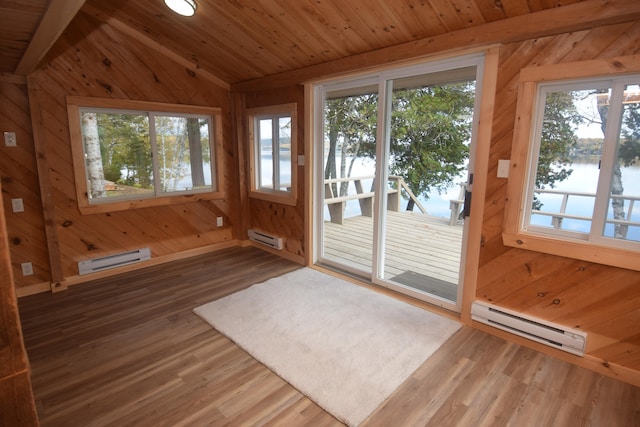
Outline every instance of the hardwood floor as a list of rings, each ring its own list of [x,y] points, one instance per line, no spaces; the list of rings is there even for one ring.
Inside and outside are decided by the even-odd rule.
[[[31,362],[33,387],[42,426],[174,426],[231,425],[337,426],[341,424],[192,313],[194,307],[295,269],[300,266],[255,248],[235,248],[72,287],[66,292],[23,297],[19,302],[26,347]],[[472,329],[464,327],[417,370],[363,425],[368,426],[640,426],[640,389]]]

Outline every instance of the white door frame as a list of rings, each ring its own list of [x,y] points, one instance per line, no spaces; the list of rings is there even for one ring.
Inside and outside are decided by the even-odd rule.
[[[385,160],[376,162],[376,176],[386,177],[389,152],[389,121],[385,116],[389,110],[391,84],[387,83],[395,79],[415,75],[434,73],[451,69],[472,66],[476,66],[476,88],[468,171],[469,175],[476,175],[476,157],[485,68],[485,54],[481,52],[455,58],[451,58],[369,73],[347,79],[335,79],[309,84],[307,92],[313,98],[307,105],[312,106],[312,116],[313,125],[310,144],[313,151],[313,169],[311,173],[312,202],[311,217],[311,263],[315,264],[319,262],[359,276],[363,273],[321,258],[323,246],[324,164],[324,133],[323,124],[324,96],[326,92],[373,84],[378,84],[378,116],[377,141],[384,141],[377,145],[376,159]],[[465,268],[468,252],[469,229],[471,221],[465,221],[463,232],[457,299],[455,303],[435,296],[429,295],[400,286],[382,278],[381,270],[384,265],[384,239],[382,231],[386,212],[386,197],[374,197],[374,206],[373,259],[369,280],[374,284],[385,287],[438,306],[457,312],[461,312],[464,288],[466,283]],[[382,179],[376,179],[376,194],[384,194],[386,181]],[[474,181],[468,178],[467,191],[473,191]]]

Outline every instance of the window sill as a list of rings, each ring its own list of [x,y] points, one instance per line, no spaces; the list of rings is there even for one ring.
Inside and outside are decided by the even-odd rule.
[[[502,236],[504,245],[511,247],[528,250],[575,259],[627,269],[636,271],[640,271],[640,264],[638,261],[640,252],[636,251],[628,250],[600,245],[585,241],[571,241],[564,239],[520,233],[520,234],[503,233]]]
[[[224,199],[224,192],[208,192],[206,193],[200,193],[177,196],[158,197],[143,199],[135,199],[89,204],[86,199],[83,203],[79,202],[79,209],[82,215],[105,213],[152,207],[181,204],[195,202],[203,200],[215,200]]]

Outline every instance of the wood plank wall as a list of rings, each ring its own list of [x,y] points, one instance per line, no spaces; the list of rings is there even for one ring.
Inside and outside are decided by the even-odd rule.
[[[50,278],[50,274],[46,240],[37,172],[29,105],[26,85],[22,84],[0,83],[0,131],[16,132],[17,147],[6,147],[3,139],[0,145],[0,178],[2,182],[2,200],[7,222],[7,229],[11,260],[11,269],[17,287],[36,286],[43,284],[47,289]],[[13,198],[23,198],[24,212],[12,213],[11,202]],[[23,277],[20,264],[25,262],[32,262],[34,275]]]
[[[231,241],[235,238],[233,231],[238,210],[237,155],[231,132],[229,91],[199,77],[197,73],[147,48],[130,37],[81,12],[63,34],[46,60],[45,64],[29,77],[29,88],[32,106],[42,113],[43,120],[42,139],[43,157],[47,165],[47,182],[55,208],[50,214],[58,238],[59,258],[50,262],[59,262],[64,279],[77,277],[77,261],[147,246],[155,258],[184,253]],[[219,184],[226,194],[225,199],[213,201],[195,200],[189,203],[100,214],[81,215],[77,206],[65,97],[69,95],[137,100],[221,107],[223,112],[224,151],[218,155],[225,169],[224,181]],[[13,221],[14,233],[19,239],[31,232],[27,223],[21,226]],[[23,171],[9,169],[9,179],[17,178]],[[217,216],[223,216],[225,227],[216,227]],[[32,159],[27,172],[34,174],[35,170]]]
[[[304,250],[305,246],[304,237],[304,208],[305,198],[304,175],[304,167],[298,167],[297,186],[297,205],[291,206],[253,198],[249,198],[250,221],[250,227],[280,236],[284,238],[285,247],[283,251],[285,256],[291,259],[303,263],[305,254]],[[251,108],[290,103],[297,103],[297,115],[298,119],[297,134],[297,155],[304,155],[304,87],[297,85],[288,87],[256,93],[246,96],[246,108]],[[248,152],[248,146],[249,142],[245,135],[243,147]],[[250,164],[245,163],[247,172]],[[246,117],[243,125],[246,126]],[[247,156],[247,162],[251,160]]]
[[[77,260],[149,245],[154,257],[163,257],[243,238],[248,225],[286,237],[286,254],[304,258],[304,210],[305,192],[303,168],[299,169],[298,206],[290,207],[240,196],[238,177],[246,176],[246,147],[242,132],[231,126],[243,122],[243,108],[297,101],[299,112],[299,153],[304,154],[303,93],[298,81],[292,81],[283,88],[235,94],[233,99],[246,105],[235,105],[232,119],[229,92],[201,78],[192,70],[176,64],[131,38],[81,12],[65,32],[40,69],[31,76],[32,103],[39,107],[43,115],[44,153],[48,166],[46,177],[55,207],[51,217],[59,242],[59,262],[64,278],[73,278],[77,273]],[[589,356],[607,366],[618,366],[640,373],[640,273],[576,260],[505,247],[501,239],[506,180],[496,178],[497,160],[510,158],[517,94],[517,80],[520,69],[531,66],[635,54],[640,50],[640,21],[534,39],[504,45],[501,50],[484,215],[477,297],[525,313],[586,330],[590,335]],[[77,210],[65,101],[67,95],[118,98],[223,107],[225,137],[223,159],[226,175],[222,185],[227,194],[225,200],[209,202],[204,201],[106,214],[82,215]],[[0,119],[3,126],[18,131],[19,148],[0,147],[0,175],[3,185],[3,204],[6,210],[12,197],[23,197],[27,209],[24,215],[7,212],[7,226],[10,245],[12,270],[18,291],[51,279],[40,197],[27,93],[25,85],[2,83],[0,87]],[[20,262],[34,262],[35,275],[24,278],[20,272]],[[224,216],[225,227],[218,229],[214,225],[216,216]]]
[[[476,298],[548,320],[587,331],[589,335],[588,354],[589,366],[602,365],[601,371],[609,372],[613,376],[640,379],[640,277],[640,272],[632,271],[506,247],[502,243],[502,232],[507,180],[497,178],[498,159],[510,159],[516,108],[518,75],[522,68],[546,64],[637,54],[640,50],[640,22],[629,22],[507,44],[500,47],[500,62],[492,132],[486,196],[485,200],[479,272],[477,283]],[[297,230],[297,223],[303,222],[303,210],[290,210],[280,205],[251,200],[251,225],[264,227],[268,231]],[[245,94],[248,107],[284,102],[278,91],[256,91],[254,83]],[[300,113],[298,128],[304,130],[304,116]],[[301,232],[299,246],[304,249],[304,237]],[[334,69],[333,72],[346,72],[348,69]],[[265,84],[278,79],[265,79]],[[288,245],[293,244],[289,233]],[[553,353],[562,356],[562,352]]]
[[[640,373],[640,272],[611,267],[567,258],[543,254],[504,246],[501,239],[507,180],[497,178],[497,160],[510,158],[516,107],[518,74],[522,68],[542,65],[635,54],[640,51],[640,22],[631,22],[530,40],[501,47],[495,112],[492,134],[487,192],[485,201],[480,264],[477,286],[477,297],[501,306],[588,332],[588,356],[600,361],[605,367],[630,369]]]
[[[0,426],[34,426],[38,423],[30,379],[29,367],[23,342],[22,331],[19,318],[16,296],[10,264],[7,233],[5,225],[4,209],[0,205],[0,325],[3,325],[0,329]]]

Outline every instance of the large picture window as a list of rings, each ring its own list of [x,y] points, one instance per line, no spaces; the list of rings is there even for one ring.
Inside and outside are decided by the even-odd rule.
[[[252,197],[269,200],[291,205],[296,205],[296,167],[297,162],[296,139],[296,104],[283,104],[274,106],[256,108],[248,110],[249,124],[249,138],[251,142],[251,180],[250,193]]]
[[[504,237],[505,244],[523,248],[638,270],[636,261],[640,246],[640,109],[640,74],[611,72],[607,60],[595,60],[588,65],[563,64],[522,71],[519,93],[518,121],[514,138]],[[620,64],[627,64],[624,58],[617,58]],[[584,76],[588,69],[595,77]],[[597,77],[598,69],[602,71],[604,77]]]
[[[130,207],[132,200],[143,207],[154,203],[147,200],[172,198],[176,196],[217,195],[216,133],[219,110],[196,107],[144,103],[129,101],[116,101],[117,106],[107,100],[70,99],[69,103],[69,114],[76,166],[76,178],[80,188],[79,201],[81,208],[109,205],[98,210],[116,210],[123,206]],[[124,102],[127,108],[120,108]]]

